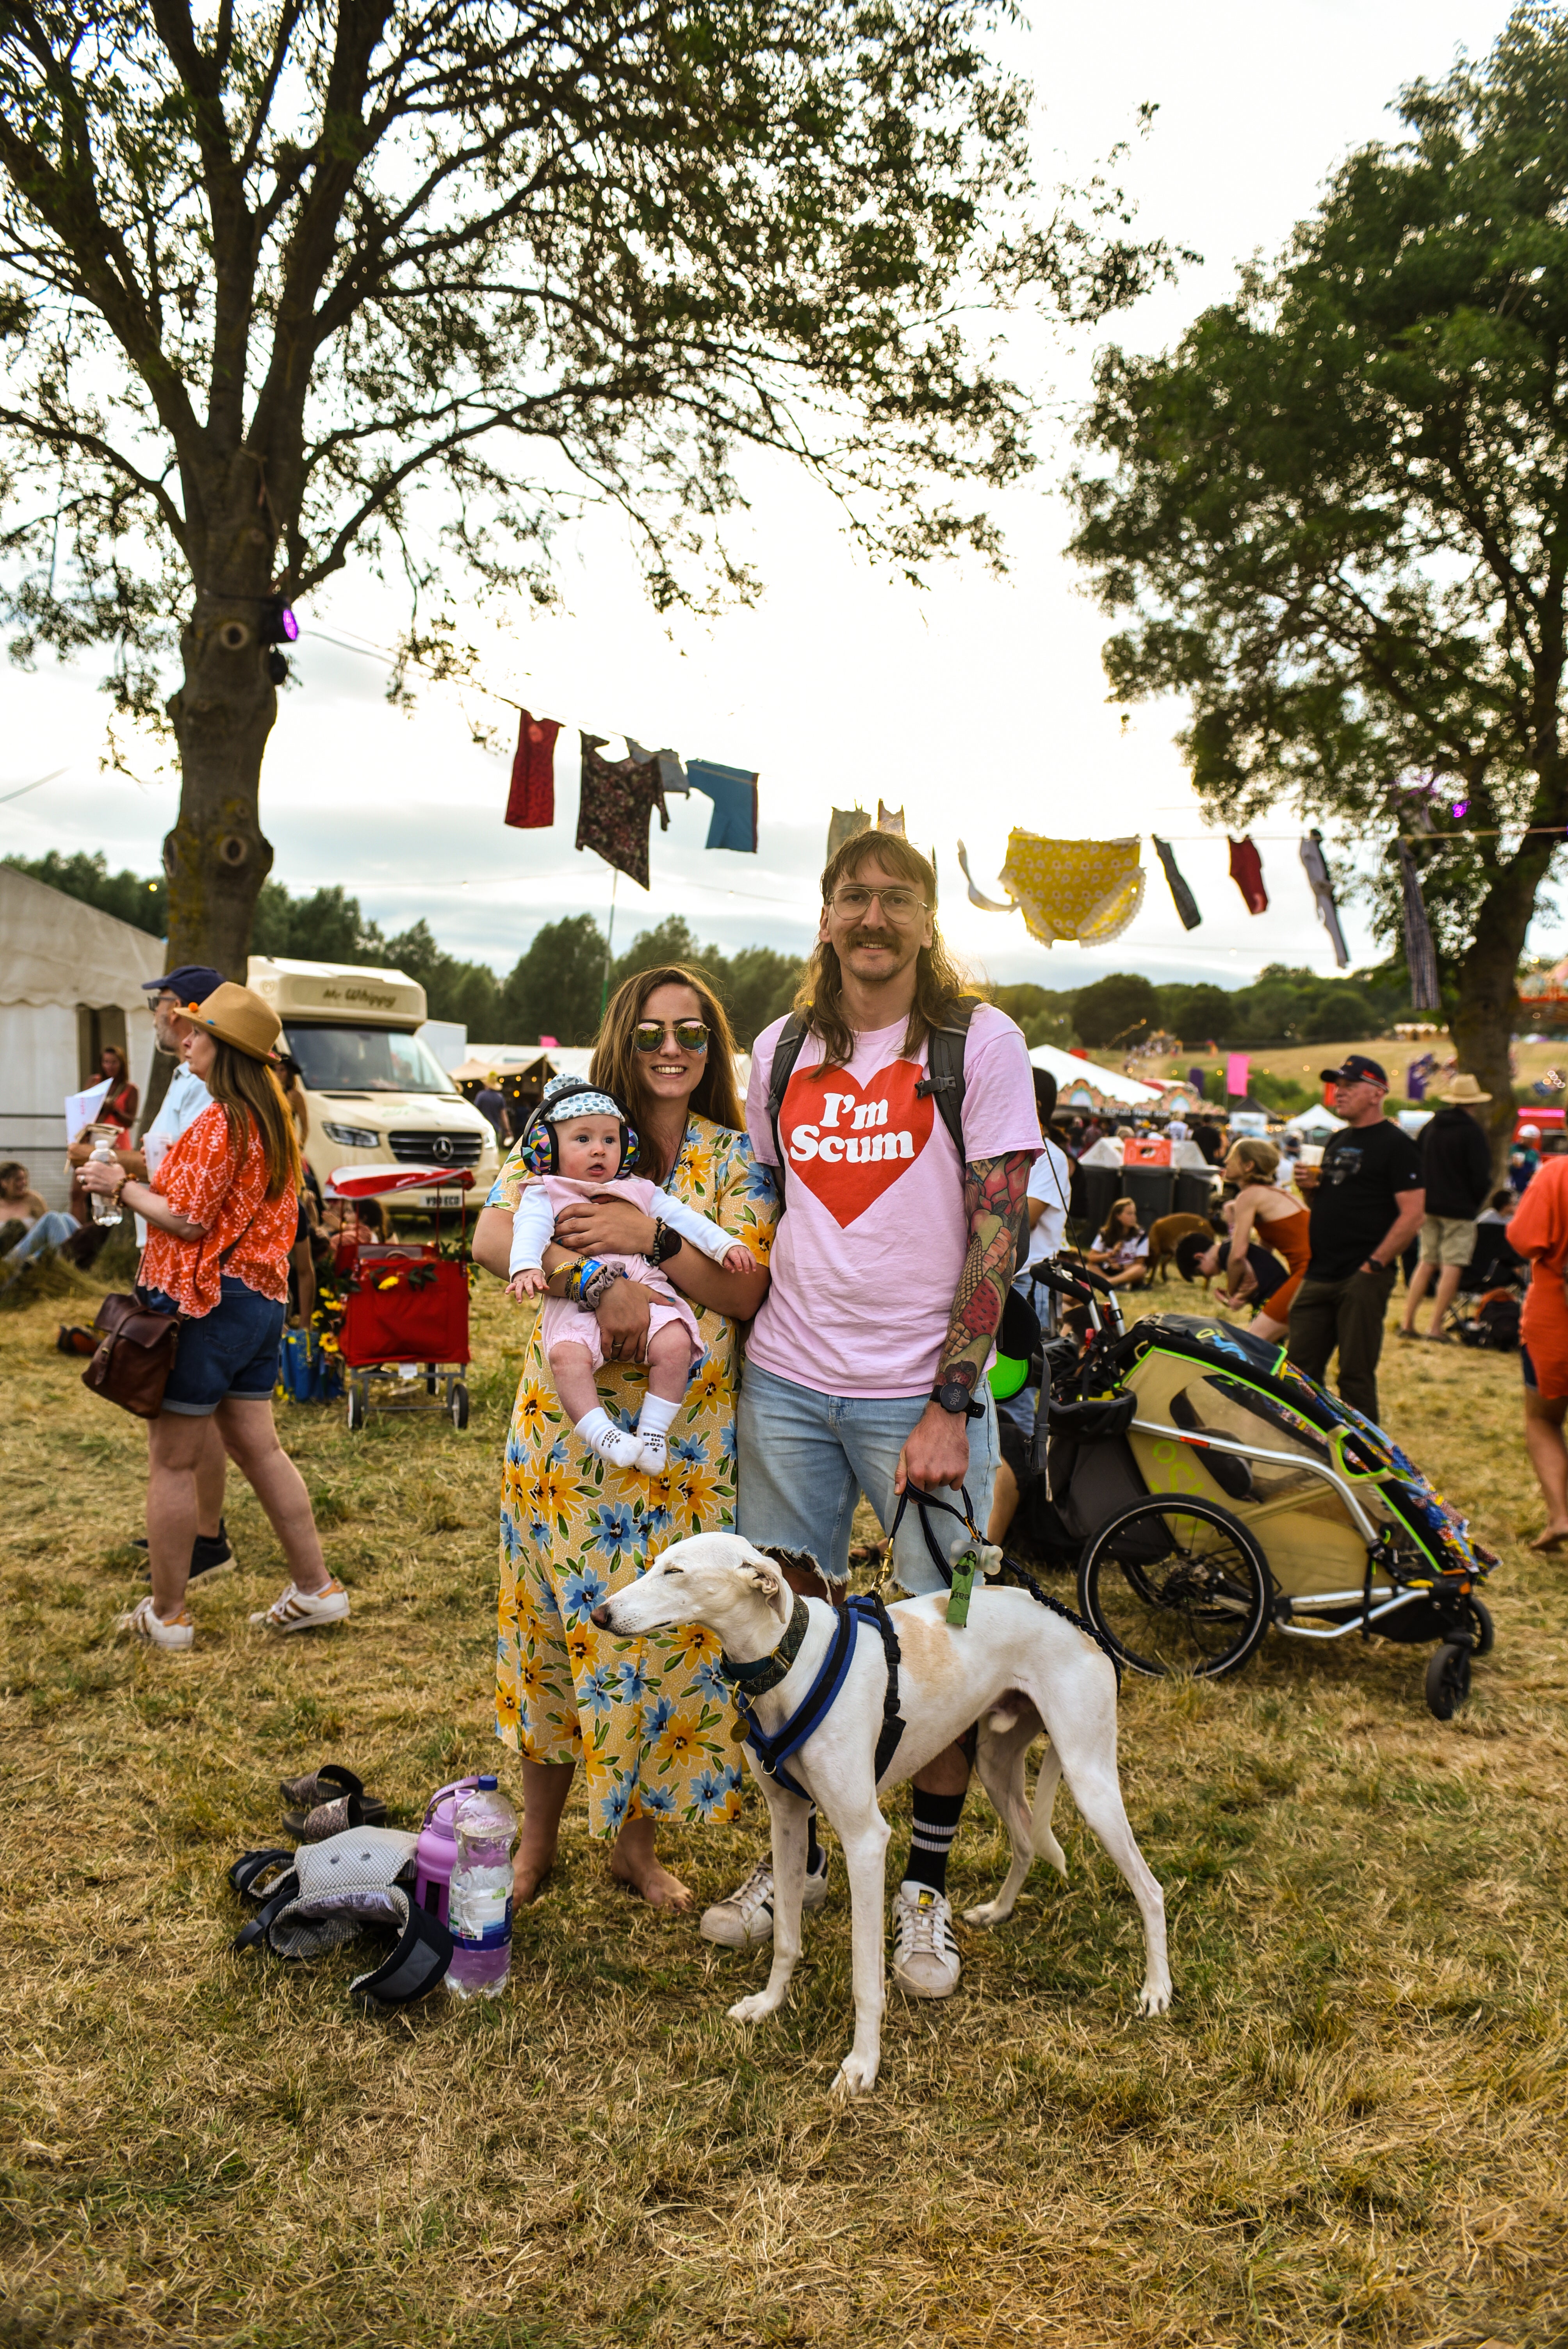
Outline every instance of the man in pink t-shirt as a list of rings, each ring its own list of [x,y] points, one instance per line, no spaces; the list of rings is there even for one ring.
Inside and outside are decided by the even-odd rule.
[[[824,872],[819,943],[805,984],[811,1016],[779,1106],[777,1146],[769,1108],[775,1056],[789,1023],[775,1021],[754,1045],[746,1123],[758,1160],[776,1168],[784,1207],[771,1257],[771,1287],[749,1334],[738,1422],[738,1529],[751,1542],[810,1553],[835,1582],[846,1577],[851,1516],[862,1489],[886,1526],[904,1488],[966,1488],[976,1525],[986,1525],[997,1454],[995,1412],[985,1376],[1015,1267],[1027,1253],[1026,1179],[1042,1145],[1031,1069],[1019,1029],[996,1009],[966,997],[934,927],[935,871],[904,839],[866,831],[844,844]],[[913,1846],[894,1907],[896,1982],[917,1996],[948,1995],[960,1971],[945,1890],[945,1863],[968,1784],[969,1759],[954,1745],[915,1775]],[[772,1869],[764,1861],[732,1897],[706,1911],[701,1929],[708,1938],[742,1948],[772,1933]],[[929,1087],[929,1032],[965,1021],[962,1158]],[[942,1588],[912,1505],[896,1537],[895,1572],[912,1592]],[[930,1529],[949,1559],[970,1540],[960,1519],[934,1511]],[[806,1905],[820,1907],[828,1883],[812,1822]]]

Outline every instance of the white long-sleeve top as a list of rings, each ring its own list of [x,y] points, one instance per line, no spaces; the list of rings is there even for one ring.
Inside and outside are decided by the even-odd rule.
[[[738,1243],[717,1225],[646,1178],[629,1176],[612,1181],[590,1181],[546,1174],[527,1184],[513,1216],[513,1237],[509,1263],[510,1273],[542,1268],[543,1249],[553,1236],[556,1216],[564,1206],[607,1196],[623,1199],[664,1222],[717,1263]]]

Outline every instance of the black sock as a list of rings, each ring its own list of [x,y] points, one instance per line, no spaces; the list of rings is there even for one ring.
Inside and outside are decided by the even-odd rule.
[[[963,1810],[966,1795],[944,1795],[927,1793],[916,1788],[913,1790],[913,1826],[911,1847],[903,1879],[931,1888],[938,1893],[945,1893],[947,1857]]]
[[[818,1874],[825,1865],[825,1859],[819,1844],[817,1830],[817,1810],[814,1803],[809,1811],[808,1827],[807,1874]]]

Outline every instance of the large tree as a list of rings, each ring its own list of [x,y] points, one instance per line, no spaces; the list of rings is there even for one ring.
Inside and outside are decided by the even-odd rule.
[[[1488,60],[1403,92],[1404,141],[1354,153],[1275,268],[1247,270],[1235,300],[1202,315],[1170,355],[1103,357],[1083,439],[1097,455],[1074,476],[1080,523],[1072,551],[1091,568],[1105,608],[1136,616],[1105,649],[1115,695],[1184,694],[1192,713],[1182,740],[1200,801],[1235,830],[1285,795],[1381,853],[1377,874],[1383,926],[1394,926],[1393,842],[1431,823],[1417,853],[1445,958],[1459,1056],[1495,1097],[1493,1135],[1500,1147],[1510,1119],[1509,1044],[1519,955],[1568,815],[1563,704],[1568,643],[1568,26],[1554,7],[1517,9]]]
[[[0,429],[7,445],[15,648],[113,647],[112,688],[123,713],[171,725],[182,772],[180,819],[166,842],[172,951],[241,970],[252,911],[272,859],[258,820],[258,778],[277,702],[266,638],[273,598],[305,598],[355,554],[407,577],[418,650],[460,658],[461,595],[548,596],[551,526],[587,496],[625,510],[658,601],[751,585],[717,534],[740,499],[733,460],[746,442],[804,460],[867,543],[913,570],[944,549],[996,546],[985,501],[1027,463],[1027,405],[964,318],[1031,294],[1088,319],[1136,293],[1163,256],[1130,240],[1117,193],[1100,182],[1037,221],[1025,150],[1029,92],[986,58],[987,12],[974,0],[13,0],[0,14],[0,328],[9,343]]]

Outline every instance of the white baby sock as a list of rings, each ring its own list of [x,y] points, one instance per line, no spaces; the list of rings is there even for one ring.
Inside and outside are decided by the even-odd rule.
[[[678,1402],[661,1399],[650,1393],[645,1396],[640,1411],[637,1424],[640,1447],[636,1456],[636,1465],[642,1472],[653,1475],[664,1475],[667,1464],[667,1433],[679,1406]]]
[[[596,1407],[576,1423],[576,1432],[595,1454],[611,1464],[623,1468],[633,1466],[639,1458],[640,1444],[638,1434],[617,1428],[602,1407]]]

